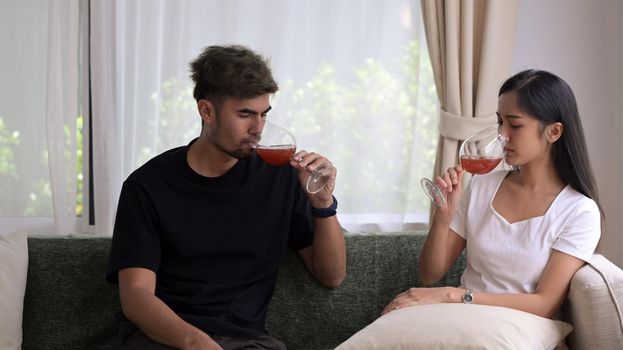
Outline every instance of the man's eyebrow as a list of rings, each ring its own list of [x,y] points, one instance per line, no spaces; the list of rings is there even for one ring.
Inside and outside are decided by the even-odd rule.
[[[255,114],[259,113],[258,112],[250,108],[246,107],[238,110],[239,113]],[[266,110],[261,113],[264,114],[271,110],[272,108],[272,106],[269,106]]]
[[[236,111],[240,113],[251,114],[257,114],[257,112],[250,108],[247,107],[239,109]]]

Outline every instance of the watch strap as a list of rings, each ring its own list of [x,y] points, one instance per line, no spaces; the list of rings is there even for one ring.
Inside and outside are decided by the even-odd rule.
[[[312,207],[311,212],[314,217],[321,218],[325,218],[333,216],[335,216],[337,212],[337,208],[338,204],[337,200],[333,195],[332,197],[333,201],[331,205],[327,208],[316,208]]]

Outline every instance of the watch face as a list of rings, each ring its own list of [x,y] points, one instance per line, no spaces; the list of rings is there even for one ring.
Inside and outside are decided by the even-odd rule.
[[[463,298],[463,303],[469,304],[472,303],[474,298],[472,293],[473,293],[471,289],[468,289],[465,294],[464,293],[462,300]]]

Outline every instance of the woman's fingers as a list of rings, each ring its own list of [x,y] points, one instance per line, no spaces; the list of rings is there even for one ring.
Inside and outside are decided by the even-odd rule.
[[[442,174],[436,178],[436,184],[442,189],[449,193],[454,191],[460,188],[463,175],[464,172],[461,166],[459,165],[452,167],[448,168],[447,171]]]

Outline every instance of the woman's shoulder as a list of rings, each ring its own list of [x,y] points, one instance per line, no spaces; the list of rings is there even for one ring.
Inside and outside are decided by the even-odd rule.
[[[566,186],[558,196],[548,211],[550,217],[565,221],[566,220],[570,220],[574,221],[579,220],[593,222],[597,224],[601,221],[601,212],[596,202],[592,199],[577,191],[570,186]]]
[[[561,192],[557,201],[560,205],[573,208],[577,210],[584,210],[600,212],[597,204],[594,200],[579,192],[572,188],[571,186],[567,185]]]

